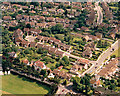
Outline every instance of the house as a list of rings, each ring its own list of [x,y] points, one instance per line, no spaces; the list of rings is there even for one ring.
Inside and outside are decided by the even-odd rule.
[[[20,43],[19,45],[26,48],[27,46],[28,48],[29,43],[30,42],[26,41],[23,39]]]
[[[55,52],[56,56],[60,56],[61,58],[65,56],[65,53],[61,51],[58,50]]]
[[[66,51],[70,51],[71,47],[70,45],[67,45],[63,43],[59,43],[58,47],[61,47],[59,48]]]
[[[57,49],[57,48],[50,47],[48,51],[50,55],[51,53],[51,55],[56,53]]]
[[[92,52],[90,47],[87,47],[83,53],[82,52],[83,57],[87,57],[88,58],[92,57]]]
[[[43,11],[42,14],[44,15],[48,15],[50,14],[46,11]]]
[[[29,61],[26,59],[25,59],[21,61],[23,62],[23,63],[27,65],[29,65]]]
[[[33,14],[37,12],[35,11],[31,10],[33,11],[29,11],[29,13],[33,13]]]
[[[46,21],[49,22],[54,22],[55,20],[55,18],[53,17],[46,17]]]
[[[16,20],[21,20],[22,19],[22,15],[20,14],[16,16]]]
[[[71,70],[76,71],[82,70],[82,66],[76,64],[72,66]]]
[[[100,39],[102,39],[102,33],[95,33],[96,37]]]
[[[77,60],[76,63],[78,65],[82,66],[82,68],[87,69],[89,65],[89,60],[82,58],[81,58]],[[79,68],[80,70],[82,69],[80,68]]]
[[[57,13],[59,14],[63,14],[64,12],[64,10],[62,9],[57,9]]]
[[[36,47],[36,44],[38,43],[34,42],[30,42],[29,47]]]
[[[44,28],[46,27],[46,23],[37,23],[37,27]]]
[[[50,46],[49,45],[45,45],[44,44],[43,49],[48,50],[50,49]]]
[[[89,31],[89,28],[82,26],[80,29],[83,31]]]
[[[35,69],[37,70],[46,69],[46,67],[44,63],[38,60],[38,62],[37,60],[34,64]]]
[[[118,70],[118,66],[117,66],[119,61],[118,60],[117,58],[113,59],[105,66],[106,67],[101,70],[100,71],[97,75],[103,77],[108,78],[106,79],[110,78],[113,74],[116,74],[114,73]]]
[[[99,79],[99,76],[95,76],[97,77],[93,77],[90,81],[90,84],[94,87],[96,87],[100,85],[101,83]]]
[[[48,28],[56,25],[56,22],[49,22],[46,24],[46,28]]]
[[[21,42],[23,38],[23,34],[22,30],[18,29],[13,33],[12,39],[13,38],[14,41],[15,39],[15,42]]]
[[[43,48],[44,46],[44,44],[37,43],[37,48],[41,48],[39,47]]]
[[[60,66],[59,65],[58,70],[60,70],[64,67],[62,66]]]
[[[18,55],[14,52],[8,52],[8,55],[13,58],[16,58],[17,56]]]
[[[28,33],[30,29],[28,28],[24,28],[24,33],[27,32]]]
[[[38,36],[42,31],[38,29],[35,29],[31,28],[28,33],[29,35]]]
[[[11,16],[5,16],[4,15],[3,20],[11,20],[12,19]]]
[[[61,18],[57,18],[55,19],[56,23],[64,23],[65,21],[65,20]]]
[[[53,74],[63,79],[65,79],[70,80],[72,76],[72,75],[67,73],[63,71],[60,71],[56,69],[54,69],[53,72]]]
[[[35,38],[40,41],[38,42],[44,42],[42,41],[44,37],[40,35],[37,36],[39,37]]]
[[[93,42],[89,42],[91,43],[85,44],[84,49],[85,51],[87,48],[88,47],[92,50],[90,51],[94,51],[96,48],[96,44]]]

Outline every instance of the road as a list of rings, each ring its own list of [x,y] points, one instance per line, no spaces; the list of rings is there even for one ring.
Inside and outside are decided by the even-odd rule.
[[[96,62],[98,64],[94,64],[94,66],[92,66],[90,70],[85,73],[92,74],[93,74],[97,72],[96,69],[97,69],[101,68],[99,67],[103,65],[100,64],[104,64],[103,63],[106,59],[107,57],[111,57],[110,56],[113,52],[119,48],[120,43],[120,39],[118,40],[113,44],[110,46],[112,47],[110,47],[105,51],[101,54]],[[114,48],[114,51],[111,52],[112,48]]]
[[[103,16],[101,7],[97,4],[99,4],[99,2],[96,2],[95,5],[95,10],[97,10],[98,17],[97,18],[97,24],[101,24],[103,20]]]

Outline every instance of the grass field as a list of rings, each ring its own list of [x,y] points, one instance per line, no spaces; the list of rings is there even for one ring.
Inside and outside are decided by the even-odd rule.
[[[2,76],[2,91],[7,93],[16,94],[46,94],[52,90],[47,86],[40,84],[37,83],[31,80],[24,77],[21,77],[17,75],[15,75],[9,74],[11,75]]]
[[[120,46],[119,49],[114,52],[111,56],[114,55],[116,55],[116,57],[120,57]]]

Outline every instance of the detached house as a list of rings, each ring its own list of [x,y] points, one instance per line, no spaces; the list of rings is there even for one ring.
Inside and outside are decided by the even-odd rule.
[[[82,66],[82,68],[87,69],[88,69],[89,64],[89,60],[81,58],[77,60],[76,63],[78,65]],[[80,69],[81,69],[81,68],[80,67]]]
[[[42,69],[46,69],[46,67],[44,63],[40,61],[36,61],[34,64],[35,69],[37,70],[37,69],[41,70]]]

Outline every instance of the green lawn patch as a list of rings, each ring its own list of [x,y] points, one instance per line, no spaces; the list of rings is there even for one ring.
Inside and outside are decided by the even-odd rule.
[[[115,55],[117,56],[115,57],[120,57],[120,46],[119,49],[118,49],[110,56]]]
[[[47,86],[46,85],[42,85],[40,82],[39,84],[34,81],[31,80],[24,77],[21,77],[17,75],[9,74],[11,75],[8,75],[2,76],[2,90],[13,94],[48,94],[46,93],[50,92],[51,89]]]

